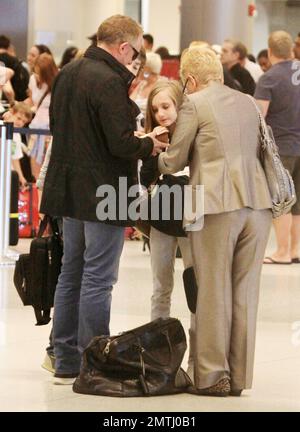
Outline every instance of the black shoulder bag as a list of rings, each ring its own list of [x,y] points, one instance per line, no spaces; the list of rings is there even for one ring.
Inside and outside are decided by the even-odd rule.
[[[53,307],[55,291],[58,279],[60,273],[63,253],[63,244],[57,221],[46,215],[40,225],[38,236],[31,243],[29,254],[21,254],[16,264],[14,275],[14,283],[20,297],[24,305],[32,305],[34,310],[37,321],[36,325],[47,325],[51,319],[50,316],[51,307]],[[52,233],[50,236],[42,237],[48,225],[50,226]]]

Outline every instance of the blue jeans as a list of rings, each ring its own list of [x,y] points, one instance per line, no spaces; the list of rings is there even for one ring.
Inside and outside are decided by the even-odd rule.
[[[72,374],[79,373],[82,353],[94,336],[103,335],[109,335],[110,310],[111,306],[111,294],[113,286],[117,281],[120,257],[122,252],[124,241],[124,228],[113,226],[98,222],[85,222],[65,217],[63,226],[64,246],[64,253],[62,269],[56,289],[54,308],[54,350],[56,358],[56,373]]]

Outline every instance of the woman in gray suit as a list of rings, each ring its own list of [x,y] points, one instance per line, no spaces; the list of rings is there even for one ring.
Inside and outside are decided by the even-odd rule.
[[[222,65],[215,54],[209,49],[191,48],[183,56],[181,66],[181,77],[186,86],[188,95],[180,111],[171,144],[167,151],[159,156],[158,166],[161,173],[170,175],[190,165],[190,184],[194,194],[200,184],[204,186],[203,229],[197,228],[195,219],[183,220],[191,242],[194,265],[198,287],[195,345],[194,393],[215,396],[240,395],[243,389],[250,389],[252,384],[260,274],[271,223],[271,200],[264,172],[259,159],[259,121],[255,106],[248,96],[224,86]]]

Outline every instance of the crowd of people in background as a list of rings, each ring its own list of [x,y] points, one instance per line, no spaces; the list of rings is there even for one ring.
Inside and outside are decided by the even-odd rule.
[[[224,225],[236,238],[245,229],[249,235],[247,241],[238,240],[235,247],[228,243],[231,253],[214,255],[214,265],[218,259],[226,280],[228,271],[222,267],[229,255],[233,259],[247,249],[254,257],[247,264],[256,288],[254,299],[250,306],[252,321],[247,323],[251,342],[239,348],[239,334],[246,326],[240,310],[233,311],[233,323],[240,322],[231,338],[227,333],[225,346],[220,342],[217,353],[201,357],[214,340],[221,340],[224,329],[221,320],[210,333],[205,330],[206,297],[198,300],[199,312],[191,320],[191,334],[190,377],[194,376],[198,394],[239,396],[243,389],[251,387],[253,363],[255,324],[259,274],[262,264],[300,264],[300,98],[292,79],[295,61],[300,61],[300,32],[294,41],[288,33],[281,31],[271,33],[267,47],[254,58],[242,42],[229,38],[220,45],[212,45],[205,41],[195,41],[179,56],[170,55],[168,48],[161,46],[154,51],[154,37],[148,34],[141,35],[141,29],[129,22],[133,33],[122,43],[116,39],[119,51],[109,42],[110,32],[105,26],[89,38],[92,43],[86,52],[74,46],[67,47],[58,66],[49,47],[36,44],[29,50],[26,63],[17,58],[8,36],[0,35],[0,60],[6,67],[6,82],[1,84],[1,113],[4,120],[13,122],[14,126],[48,130],[50,126],[49,107],[56,123],[52,128],[56,134],[55,155],[50,169],[43,208],[52,210],[54,216],[80,215],[74,219],[67,218],[64,223],[66,257],[57,290],[54,332],[55,355],[51,353],[51,368],[59,379],[76,378],[80,365],[80,354],[94,335],[94,326],[103,327],[103,334],[109,334],[109,314],[112,286],[116,281],[124,234],[120,228],[98,223],[91,218],[94,201],[87,202],[85,208],[76,208],[75,199],[65,215],[61,208],[66,204],[49,196],[56,179],[65,175],[75,188],[79,185],[72,168],[65,166],[63,160],[72,154],[72,139],[59,136],[59,124],[73,128],[78,118],[90,127],[86,130],[96,162],[99,158],[96,142],[102,135],[96,132],[97,115],[87,102],[84,114],[78,100],[86,91],[90,92],[91,105],[96,104],[106,119],[116,105],[120,121],[127,120],[136,131],[136,135],[130,135],[127,125],[117,125],[113,131],[105,130],[113,124],[101,125],[111,147],[104,142],[101,156],[111,167],[118,160],[115,170],[119,173],[136,161],[159,155],[167,146],[156,140],[157,127],[165,128],[173,140],[170,150],[160,155],[157,163],[161,174],[191,175],[198,183],[201,169],[209,171],[202,153],[192,174],[187,169],[189,147],[194,140],[199,147],[212,143],[196,135],[198,128],[205,127],[212,117],[208,101],[215,104],[215,118],[226,119],[231,129],[222,124],[218,131],[226,142],[226,136],[233,138],[228,150],[228,162],[235,151],[245,152],[250,169],[238,173],[238,184],[246,187],[235,196],[236,190],[232,190],[233,201],[225,209],[212,186],[226,177],[221,168],[216,168],[215,177],[202,180],[212,195],[211,205],[217,215],[209,213],[205,230],[185,238],[164,234],[152,227],[150,241],[153,278],[152,319],[169,316],[176,249],[180,245],[185,268],[191,265],[193,255],[198,281],[205,286],[212,285],[217,299],[218,278],[210,282],[203,268],[210,268],[209,254],[202,254],[197,245],[202,242],[212,245],[225,236]],[[298,199],[291,214],[281,217],[274,223],[278,247],[272,256],[263,258],[271,221],[265,181],[256,163],[256,153],[249,150],[257,138],[258,122],[250,99],[245,98],[245,94],[255,98],[273,131],[283,163],[293,177]],[[36,181],[42,190],[52,151],[51,137],[32,135],[28,142],[15,133],[14,168],[18,173],[21,186],[26,187],[26,181]],[[97,72],[91,60],[107,62],[114,73],[104,68],[101,72],[102,79],[119,74],[126,83],[113,89],[95,80],[95,88],[91,91],[88,74],[97,77]],[[75,303],[81,288],[82,310],[89,310],[90,320],[79,317],[63,305],[67,294],[63,288],[76,284]],[[103,173],[89,173],[83,166],[81,174],[92,189],[94,179],[114,184],[114,174],[103,165]],[[238,278],[238,302],[243,302],[246,282],[237,258],[232,271],[232,278]],[[161,71],[170,59],[178,66],[178,81],[173,80]],[[91,293],[103,282],[104,274],[108,285],[102,293],[106,300],[93,301]],[[70,78],[79,73],[86,79],[76,87],[76,95],[71,95]],[[30,173],[22,171],[22,152],[30,161]],[[95,275],[95,258],[105,250],[111,262],[101,258]],[[227,356],[230,349],[233,378],[230,390]],[[244,128],[245,140],[241,139],[234,127],[237,120]],[[71,113],[66,104],[78,97]],[[71,347],[66,345],[66,328],[71,336]],[[227,298],[213,303],[217,314],[221,304]],[[214,370],[213,363],[222,367],[226,363],[226,370]],[[204,77],[205,61],[209,72],[210,80]],[[232,283],[227,279],[226,290],[231,293]],[[186,146],[186,153],[180,154],[178,146]],[[255,179],[251,178],[250,168],[256,170]],[[67,149],[59,153],[58,142]],[[249,351],[247,360],[240,348]],[[132,102],[125,100],[126,89]],[[77,342],[78,320],[81,333]],[[54,86],[55,101],[50,103]],[[59,106],[58,95],[65,98]],[[69,275],[76,274],[76,280],[70,280]],[[184,93],[190,95],[189,102],[185,100]],[[196,108],[206,106],[201,114]],[[78,136],[83,132],[76,124]],[[83,254],[87,263],[83,270]],[[120,107],[116,95],[123,101]],[[249,207],[240,204],[248,200]],[[90,250],[85,252],[85,240]],[[212,127],[217,131],[217,121]]]

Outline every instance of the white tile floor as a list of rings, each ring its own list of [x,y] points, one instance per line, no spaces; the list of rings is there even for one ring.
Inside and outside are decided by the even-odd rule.
[[[153,398],[119,399],[95,396],[86,396],[75,394],[69,386],[53,386],[51,375],[40,367],[42,361],[50,327],[35,327],[32,307],[23,307],[12,282],[13,268],[5,267],[0,269],[0,411],[61,411],[134,412],[138,411],[149,412],[178,412],[249,411],[300,411],[300,266],[294,265],[290,267],[264,266],[262,278],[258,327],[254,387],[252,391],[247,391],[242,398],[211,398],[188,395],[186,394]],[[147,322],[150,314],[151,276],[148,252],[142,254],[140,242],[126,242],[120,269],[119,282],[114,288],[111,327],[112,334]],[[173,298],[172,316],[180,318],[187,331],[189,315],[186,305],[181,282],[182,266],[181,260],[176,260],[175,288]],[[28,248],[29,241],[22,241],[17,249],[24,251]],[[270,253],[274,241],[271,237],[269,248]],[[185,356],[184,367],[187,360]]]

